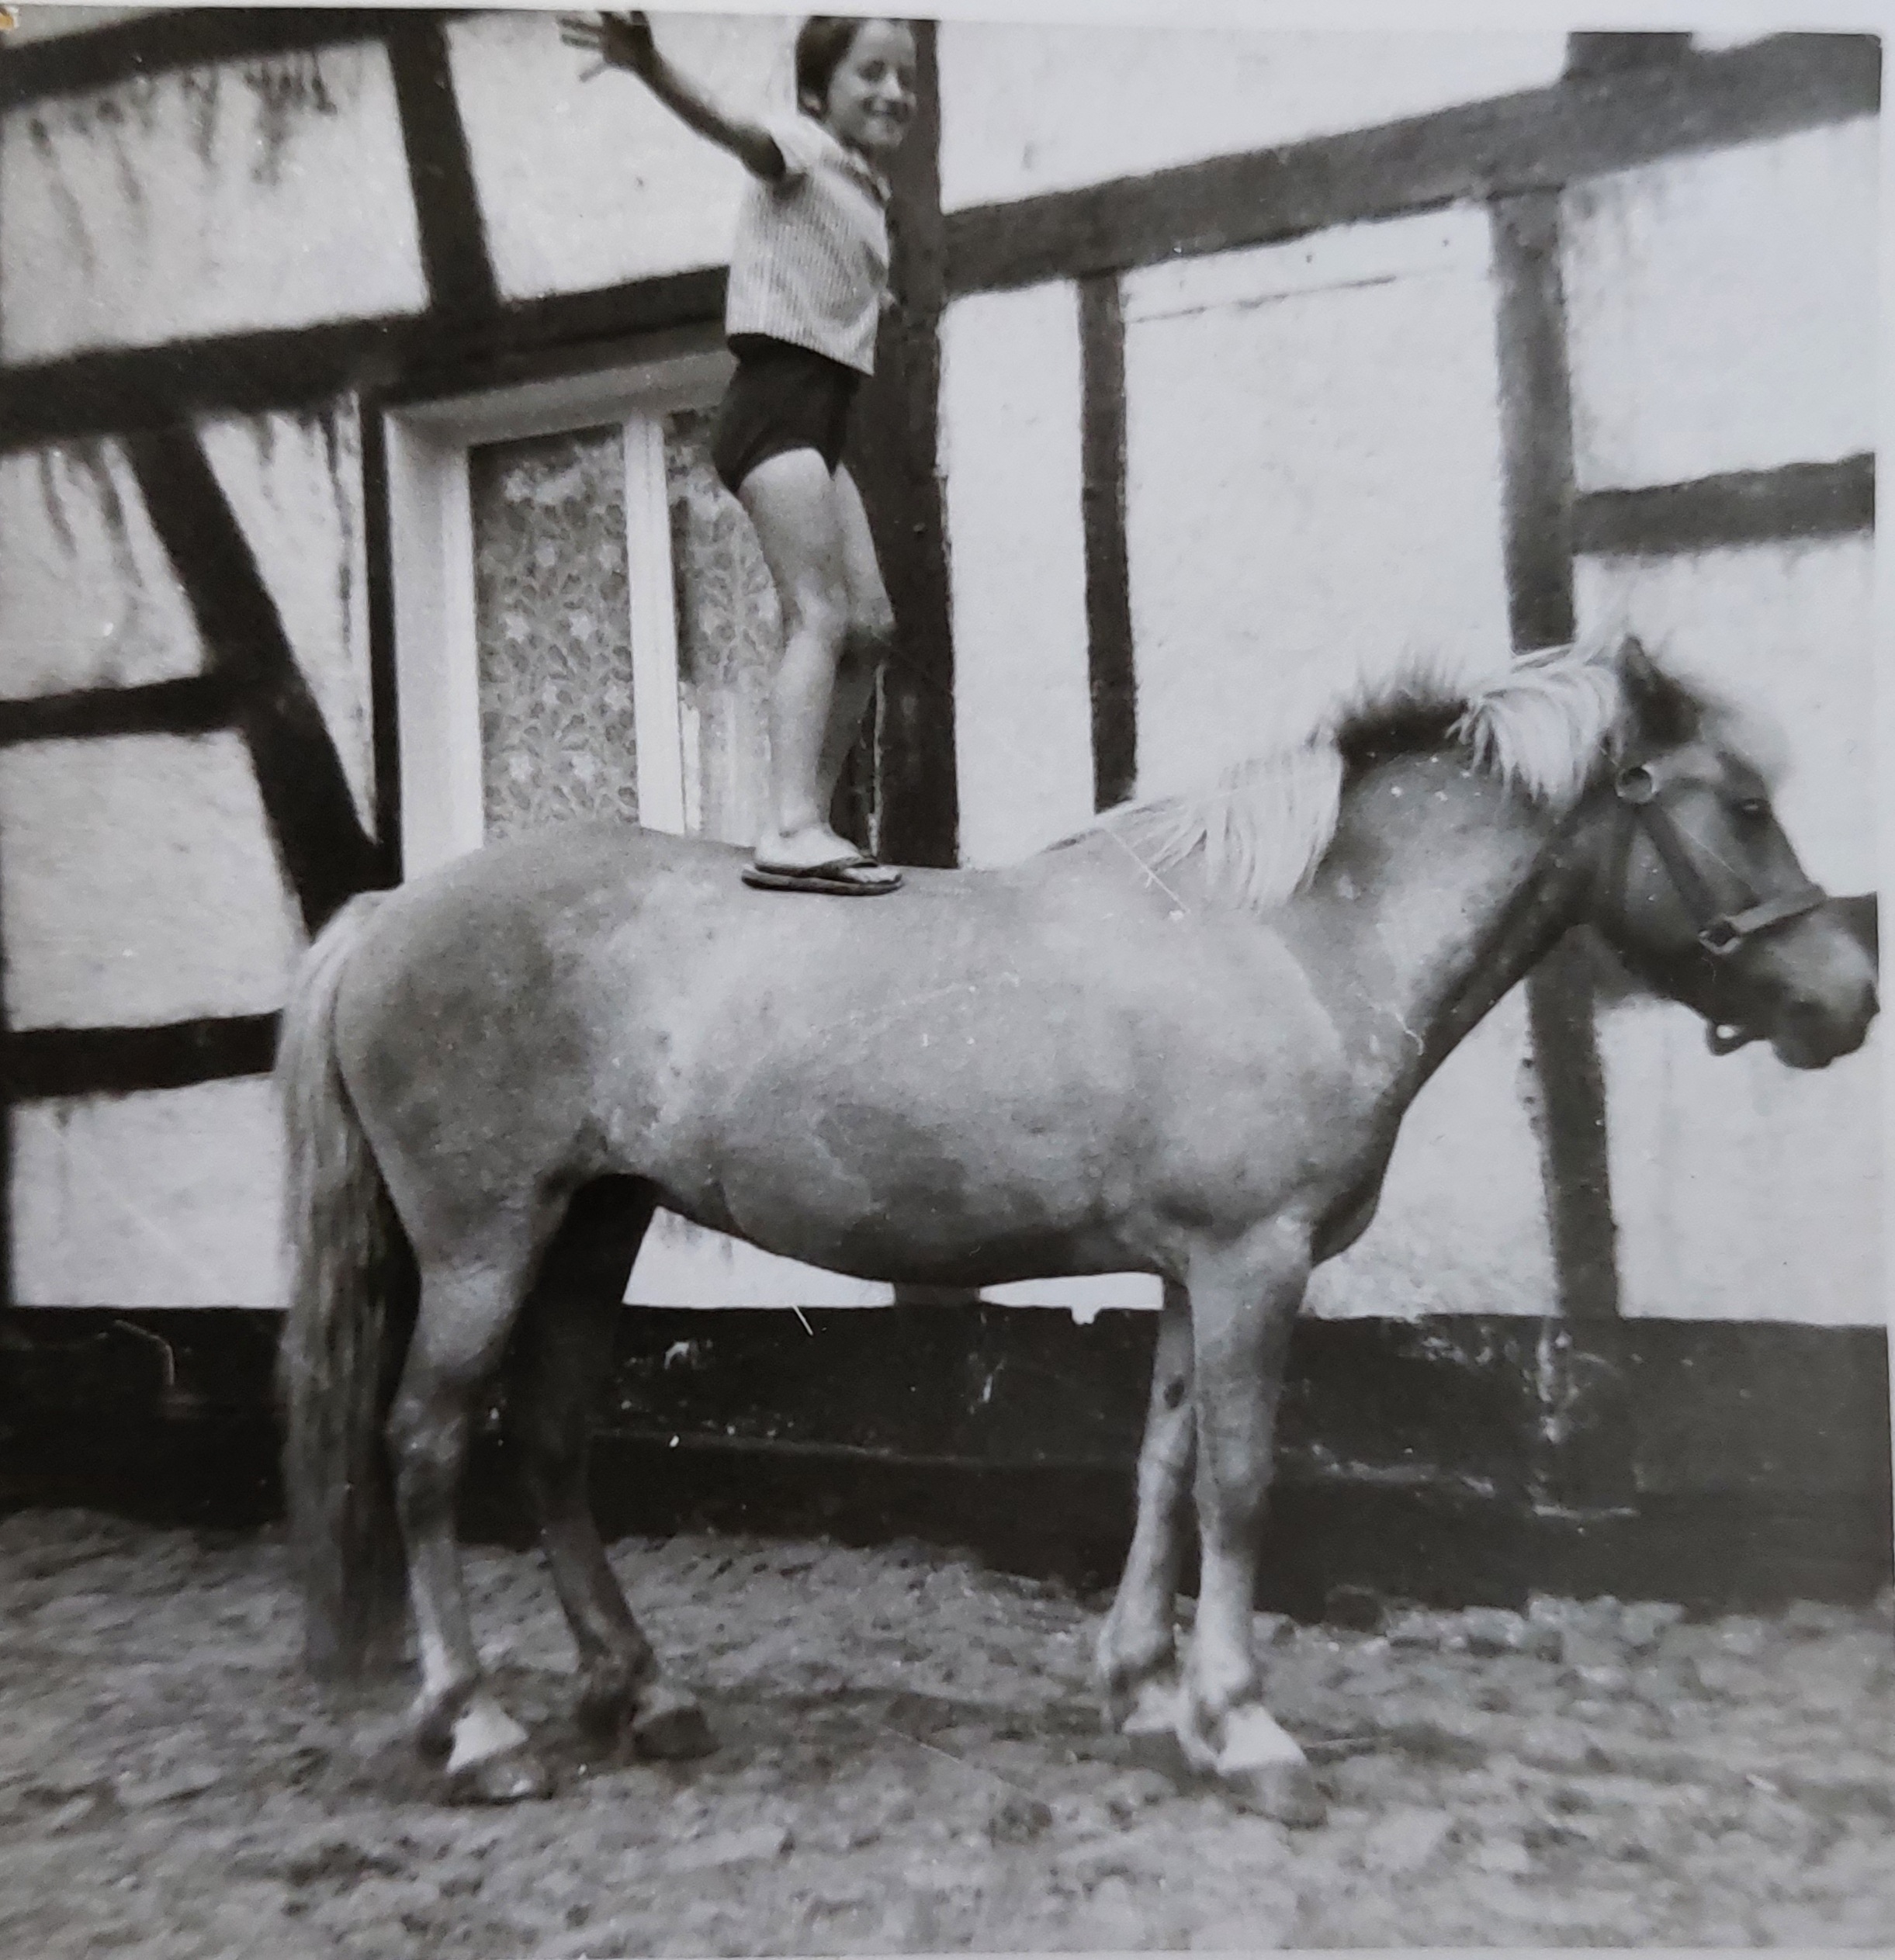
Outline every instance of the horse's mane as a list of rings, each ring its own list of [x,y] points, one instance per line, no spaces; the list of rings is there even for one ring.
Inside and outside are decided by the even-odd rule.
[[[1333,839],[1348,772],[1390,756],[1460,746],[1473,764],[1540,805],[1562,813],[1578,800],[1601,766],[1623,753],[1634,739],[1682,741],[1712,719],[1737,722],[1737,712],[1658,671],[1633,642],[1616,633],[1525,655],[1491,677],[1471,684],[1438,658],[1412,656],[1391,674],[1363,683],[1300,738],[1228,769],[1207,790],[1126,804],[1097,822],[1155,872],[1202,850],[1212,888],[1232,901],[1263,910],[1287,901],[1312,876]]]

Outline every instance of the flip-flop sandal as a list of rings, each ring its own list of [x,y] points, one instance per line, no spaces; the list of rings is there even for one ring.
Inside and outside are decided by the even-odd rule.
[[[776,867],[752,863],[742,873],[743,882],[753,888],[847,896],[878,895],[896,891],[902,883],[899,872],[891,873],[873,860],[859,854],[809,867]]]

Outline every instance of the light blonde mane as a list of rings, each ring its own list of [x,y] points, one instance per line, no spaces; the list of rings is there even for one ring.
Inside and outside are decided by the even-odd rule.
[[[1541,805],[1563,813],[1580,798],[1602,757],[1617,753],[1631,710],[1621,670],[1622,636],[1616,634],[1530,654],[1473,687],[1437,660],[1417,656],[1337,703],[1311,732],[1228,770],[1205,791],[1127,804],[1099,822],[1155,873],[1201,850],[1212,888],[1232,901],[1263,910],[1284,902],[1306,884],[1330,846],[1338,821],[1345,774],[1344,746],[1384,722],[1426,713],[1456,717],[1450,732],[1476,764]]]

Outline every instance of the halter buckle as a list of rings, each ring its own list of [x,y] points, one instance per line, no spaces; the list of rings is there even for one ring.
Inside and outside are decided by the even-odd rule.
[[[1764,900],[1738,913],[1723,915],[1712,919],[1698,934],[1699,945],[1713,958],[1723,958],[1735,951],[1752,934],[1807,914],[1826,902],[1827,895],[1821,887],[1807,881],[1800,887]]]
[[[1616,780],[1614,791],[1620,802],[1637,808],[1652,803],[1658,794],[1660,785],[1654,771],[1647,764],[1636,764],[1621,770]]]

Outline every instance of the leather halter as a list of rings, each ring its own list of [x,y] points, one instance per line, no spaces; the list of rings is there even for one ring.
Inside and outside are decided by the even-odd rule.
[[[1808,881],[1772,897],[1759,899],[1740,876],[1738,881],[1746,902],[1734,912],[1721,905],[1695,859],[1691,845],[1664,804],[1663,776],[1652,764],[1641,764],[1622,770],[1615,784],[1616,795],[1634,822],[1643,826],[1696,925],[1698,946],[1713,961],[1727,958],[1758,933],[1810,912],[1827,901],[1824,888]]]

